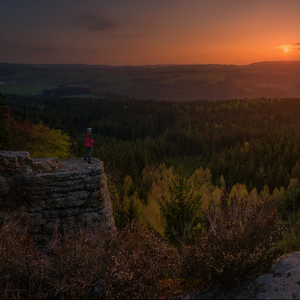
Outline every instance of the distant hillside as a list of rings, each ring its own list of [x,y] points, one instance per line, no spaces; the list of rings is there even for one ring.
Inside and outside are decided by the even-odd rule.
[[[109,92],[116,95],[146,99],[171,100],[177,101],[198,100],[221,100],[241,98],[262,98],[300,97],[300,61],[291,62],[280,61],[278,62],[261,62],[243,66],[227,65],[170,65],[138,66],[116,66],[65,64],[44,64],[40,65],[0,63],[0,89],[3,93],[32,94],[41,93],[45,90],[60,88],[85,88],[90,90],[91,95],[104,95]]]

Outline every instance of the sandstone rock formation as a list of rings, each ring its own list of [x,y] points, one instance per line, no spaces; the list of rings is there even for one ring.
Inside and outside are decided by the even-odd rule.
[[[12,211],[19,207],[23,207],[27,210],[33,221],[33,238],[38,243],[43,242],[45,236],[51,235],[53,226],[56,221],[60,227],[63,223],[69,226],[77,226],[85,222],[89,222],[94,226],[111,229],[115,228],[111,204],[109,196],[106,178],[104,171],[103,164],[99,159],[93,158],[93,164],[88,164],[82,159],[77,159],[59,160],[55,158],[44,158],[34,159],[30,158],[29,152],[21,151],[0,151],[0,210],[8,210]]]
[[[286,254],[279,258],[273,266],[270,274],[263,275],[257,278],[258,283],[264,286],[265,291],[257,295],[257,299],[300,299],[300,252],[295,252],[292,254]]]

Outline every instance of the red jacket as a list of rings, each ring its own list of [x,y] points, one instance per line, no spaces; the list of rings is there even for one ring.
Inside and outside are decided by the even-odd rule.
[[[94,145],[94,141],[91,133],[89,132],[87,133],[86,133],[84,138],[85,140],[86,147],[93,147]]]

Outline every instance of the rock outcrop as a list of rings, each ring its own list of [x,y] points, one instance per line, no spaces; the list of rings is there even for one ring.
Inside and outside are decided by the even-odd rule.
[[[33,222],[33,237],[36,242],[39,243],[44,241],[44,237],[52,234],[53,225],[57,222],[58,226],[65,224],[68,226],[77,226],[88,221],[93,226],[98,226],[112,230],[115,228],[111,204],[109,196],[106,178],[104,171],[103,164],[99,159],[93,158],[93,164],[88,164],[82,159],[75,159],[59,160],[55,158],[44,158],[34,159],[30,158],[29,152],[19,151],[0,151],[0,210],[8,210],[12,211],[20,207],[24,207],[28,212]]]
[[[279,258],[273,266],[270,274],[263,275],[257,278],[258,283],[264,286],[265,291],[257,295],[257,299],[300,299],[300,252],[295,252],[291,254],[286,254]]]

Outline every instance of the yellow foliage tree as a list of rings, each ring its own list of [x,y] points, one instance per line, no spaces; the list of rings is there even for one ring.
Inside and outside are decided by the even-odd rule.
[[[33,125],[33,129],[31,138],[28,143],[28,146],[30,150],[31,156],[32,158],[39,157],[55,157],[61,159],[65,159],[71,157],[69,149],[71,145],[70,141],[70,137],[65,133],[60,130],[51,129],[47,126],[41,123],[37,125]]]
[[[36,125],[35,125],[26,120],[22,122],[9,117],[8,122],[9,126],[8,126],[11,139],[11,149],[14,150],[29,151],[32,158],[43,157],[53,157],[61,159],[64,159],[72,157],[70,149],[71,145],[70,138],[68,134],[64,133],[60,130],[51,129],[50,127],[41,123]]]
[[[248,197],[248,194],[247,187],[243,184],[238,183],[232,186],[231,192],[229,196],[230,198],[232,197],[236,197],[238,201],[247,197]]]

